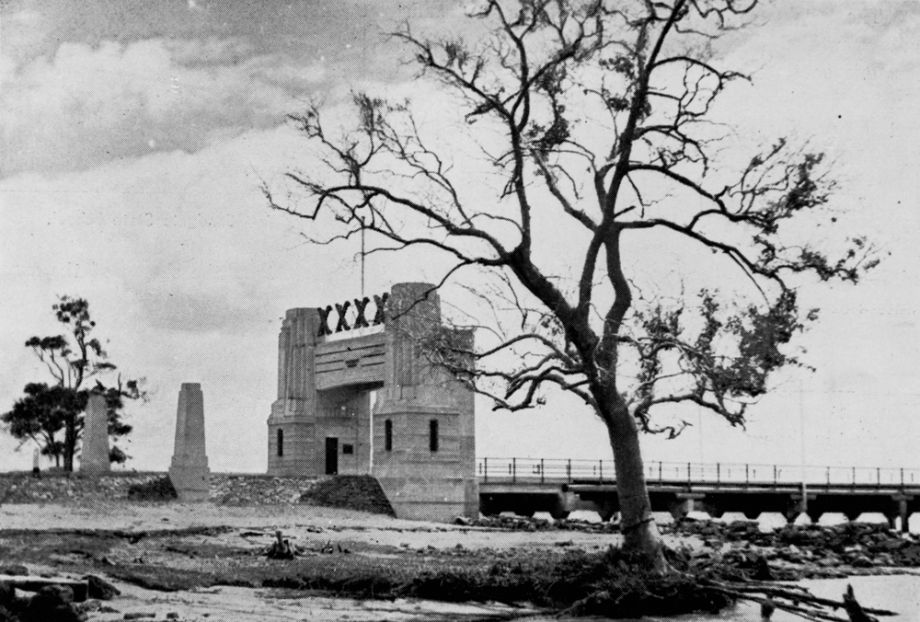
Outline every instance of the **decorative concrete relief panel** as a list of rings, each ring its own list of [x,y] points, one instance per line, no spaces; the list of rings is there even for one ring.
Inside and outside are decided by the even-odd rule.
[[[351,340],[329,342],[318,345],[315,352],[316,369],[315,376],[315,385],[318,390],[326,390],[338,387],[373,383],[380,384],[384,383],[385,361],[385,337],[383,333],[360,337]]]

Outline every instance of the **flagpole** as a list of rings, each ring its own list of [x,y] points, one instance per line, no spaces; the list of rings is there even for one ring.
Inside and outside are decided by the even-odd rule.
[[[365,294],[365,230],[362,225],[360,232],[360,242],[361,246],[360,253],[361,257],[360,262],[360,291],[362,299],[364,298]]]

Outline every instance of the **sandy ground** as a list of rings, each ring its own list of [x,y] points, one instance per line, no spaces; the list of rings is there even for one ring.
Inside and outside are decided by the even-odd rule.
[[[516,613],[524,616],[532,612],[525,609],[516,610],[500,605],[453,603],[419,600],[361,600],[297,595],[277,590],[266,590],[232,587],[218,587],[175,593],[154,592],[133,586],[119,585],[123,593],[117,600],[110,603],[118,611],[89,613],[88,619],[92,621],[106,621],[123,620],[126,614],[154,613],[154,620],[165,620],[168,613],[176,613],[182,621],[253,622],[274,621],[307,621],[346,620],[364,622],[383,620],[396,622],[469,619],[479,620]]]
[[[380,515],[303,505],[245,507],[171,503],[165,504],[109,503],[90,505],[28,504],[0,506],[0,530],[23,530],[98,529],[132,531],[170,530],[194,527],[233,527],[230,531],[209,536],[214,543],[232,546],[266,544],[275,528],[303,549],[314,549],[328,543],[389,546],[404,549],[450,549],[460,545],[468,549],[529,549],[575,547],[587,550],[604,548],[617,542],[617,535],[572,531],[511,532],[464,526],[402,520]],[[123,595],[102,605],[113,610],[89,611],[89,620],[122,620],[127,613],[155,613],[154,620],[166,620],[169,613],[177,614],[180,621],[343,620],[481,620],[531,612],[497,604],[457,604],[419,600],[360,600],[314,596],[298,592],[223,586],[177,592],[153,591],[113,580]],[[49,566],[30,564],[31,572],[62,575],[49,558]]]
[[[103,529],[135,531],[181,529],[192,527],[222,526],[261,531],[281,530],[296,543],[359,541],[390,546],[451,548],[459,544],[470,549],[523,547],[527,546],[552,547],[564,542],[588,549],[616,544],[618,536],[612,534],[568,531],[512,532],[428,522],[402,520],[382,515],[304,505],[292,506],[257,506],[253,507],[219,506],[208,503],[198,504],[140,504],[113,503],[92,505],[23,504],[0,506],[0,529]]]

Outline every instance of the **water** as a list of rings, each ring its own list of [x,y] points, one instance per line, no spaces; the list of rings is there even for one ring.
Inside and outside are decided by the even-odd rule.
[[[763,513],[757,518],[761,531],[767,532],[785,526],[787,522],[785,517],[778,513]],[[695,520],[712,520],[713,522],[728,523],[735,521],[748,521],[742,513],[734,512],[729,512],[717,519],[713,519],[707,513],[694,511],[687,516]],[[602,521],[597,512],[584,510],[570,512],[569,519],[596,523]],[[842,514],[836,513],[827,513],[821,516],[818,525],[829,526],[846,523],[848,519]],[[887,524],[885,517],[879,513],[863,513],[858,517],[857,522],[863,522]],[[910,533],[920,534],[920,512],[915,512],[911,517],[908,524]],[[665,512],[652,512],[657,524],[662,525],[670,524],[673,520],[670,514]],[[800,525],[809,525],[813,523],[804,513],[796,519],[795,524]],[[536,513],[534,517],[550,520],[551,516],[547,513]],[[901,524],[898,520],[898,530]]]
[[[852,577],[845,579],[807,580],[798,583],[809,588],[814,595],[839,601],[848,583],[853,585],[857,599],[863,606],[896,611],[898,616],[878,616],[880,622],[920,622],[920,573],[911,575],[871,576]],[[641,622],[760,622],[759,606],[741,602],[734,607],[717,615],[692,615],[669,618],[646,618]],[[764,513],[758,518],[762,532],[786,525],[786,519],[779,514]],[[805,619],[777,610],[770,622],[801,622]],[[843,515],[830,513],[821,517],[820,525],[836,525],[847,521]],[[529,622],[588,622],[596,619],[576,618],[535,619],[531,618]],[[570,517],[593,522],[601,521],[595,512],[572,512]],[[909,523],[910,533],[920,534],[920,511],[913,514]],[[881,514],[866,513],[859,518],[862,522],[887,522]],[[742,514],[728,513],[715,522],[729,522],[746,519]],[[665,513],[654,513],[656,522],[663,524],[671,522],[671,516]],[[692,513],[690,517],[701,520],[711,520],[708,515],[701,513]],[[810,520],[804,514],[797,519],[796,524],[811,524]],[[834,614],[845,619],[845,614],[841,609]]]
[[[920,575],[895,575],[893,576],[863,576],[844,579],[810,580],[802,581],[798,584],[808,587],[814,595],[839,601],[849,582],[853,587],[857,598],[864,607],[872,607],[895,611],[899,615],[888,617],[879,616],[880,622],[920,622]],[[759,608],[756,604],[743,602],[717,615],[697,614],[667,618],[657,618],[649,617],[637,622],[760,622]],[[530,618],[528,622],[600,622],[600,618],[550,618],[542,619]],[[770,622],[802,622],[803,618],[777,610]],[[835,615],[845,618],[845,614],[839,609]]]

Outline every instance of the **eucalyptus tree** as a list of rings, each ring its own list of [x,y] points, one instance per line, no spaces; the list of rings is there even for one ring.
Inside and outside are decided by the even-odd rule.
[[[54,459],[56,465],[67,471],[73,471],[76,451],[83,429],[83,414],[90,391],[104,395],[107,404],[109,434],[116,439],[130,433],[133,427],[123,421],[125,400],[147,399],[137,379],[122,380],[99,339],[93,335],[96,325],[90,313],[88,300],[76,297],[62,296],[52,308],[56,318],[65,330],[63,334],[30,337],[25,344],[45,366],[53,382],[32,382],[25,385],[23,397],[17,400],[9,411],[0,416],[12,436],[23,441],[34,441],[40,448],[42,453]],[[125,462],[128,457],[118,445],[112,445],[110,458],[115,462]]]

